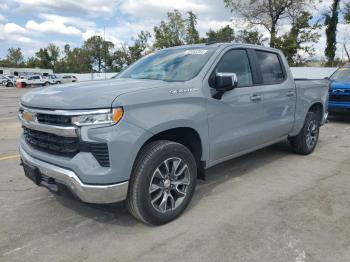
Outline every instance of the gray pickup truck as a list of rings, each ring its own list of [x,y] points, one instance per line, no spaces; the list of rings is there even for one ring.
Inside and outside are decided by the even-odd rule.
[[[305,155],[313,152],[318,141],[319,127],[326,121],[329,84],[326,80],[294,80],[285,58],[279,50],[258,46],[226,43],[222,44],[217,43],[208,45],[193,45],[164,49],[142,58],[114,79],[40,88],[25,94],[21,99],[19,115],[23,128],[19,151],[25,175],[37,184],[56,192],[66,187],[85,203],[111,203],[125,200],[130,213],[145,223],[157,225],[171,221],[180,215],[189,203],[194,192],[197,178],[203,177],[206,169],[222,162],[287,139],[296,153]]]

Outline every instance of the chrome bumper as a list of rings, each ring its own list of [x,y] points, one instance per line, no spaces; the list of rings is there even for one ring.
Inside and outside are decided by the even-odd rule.
[[[20,146],[19,150],[21,158],[24,163],[35,167],[39,169],[40,173],[46,176],[54,179],[59,183],[66,185],[82,202],[101,204],[113,203],[125,200],[127,196],[128,186],[128,182],[121,183],[109,185],[90,185],[82,183],[78,177],[73,171],[56,166],[37,159],[32,157],[27,153]]]

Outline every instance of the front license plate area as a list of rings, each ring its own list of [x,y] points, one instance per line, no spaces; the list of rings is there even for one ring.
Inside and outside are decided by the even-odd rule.
[[[41,175],[38,169],[25,163],[22,163],[24,170],[25,176],[27,177],[35,183],[35,184],[40,185],[41,181],[42,180]]]

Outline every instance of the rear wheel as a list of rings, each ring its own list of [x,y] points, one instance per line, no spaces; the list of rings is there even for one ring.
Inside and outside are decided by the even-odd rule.
[[[128,208],[131,214],[141,221],[148,224],[159,225],[172,221],[184,211],[191,199],[195,189],[197,173],[196,162],[191,152],[184,145],[169,141],[155,141],[145,146],[140,153],[136,161],[132,177],[130,183],[127,201]]]
[[[50,82],[46,82],[45,81],[44,86],[49,86],[50,84]]]
[[[294,152],[298,154],[305,155],[307,155],[313,152],[318,142],[320,125],[320,120],[318,115],[314,112],[308,112],[305,121],[303,128],[297,136],[290,139],[291,144]]]
[[[6,86],[9,87],[13,87],[13,83],[9,82],[7,82]]]

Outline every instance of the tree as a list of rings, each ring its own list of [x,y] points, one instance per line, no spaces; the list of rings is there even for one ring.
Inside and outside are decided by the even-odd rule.
[[[141,58],[143,56],[146,49],[149,48],[149,39],[151,38],[151,34],[147,31],[142,31],[139,33],[138,34],[136,39],[133,39],[133,45],[132,45],[128,47],[128,51],[126,51],[127,54],[128,52],[130,57],[128,63],[129,64],[130,64]]]
[[[231,42],[235,40],[235,38],[234,29],[228,25],[222,28],[215,31],[211,29],[206,33],[208,40],[214,40],[218,42]]]
[[[56,65],[59,59],[60,53],[60,48],[57,46],[51,43],[47,46],[47,49],[50,57],[51,67],[49,67],[55,70],[56,69]]]
[[[92,71],[92,67],[91,66],[89,57],[86,50],[82,48],[77,48],[71,49],[70,45],[66,44],[63,51],[64,57],[57,63],[56,70],[59,73],[87,73]]]
[[[350,23],[350,3],[347,3],[345,7],[344,18],[347,23]]]
[[[336,44],[337,26],[339,21],[338,17],[339,13],[339,6],[340,0],[333,0],[333,3],[330,9],[330,12],[324,14],[325,20],[324,25],[326,26],[326,30],[327,44],[325,51],[325,56],[326,56],[328,60],[327,62],[327,66],[333,66],[336,50]]]
[[[238,42],[250,44],[261,45],[267,40],[262,34],[255,30],[251,30],[249,31],[245,29],[240,31],[239,31],[237,36],[236,37],[236,41]]]
[[[280,20],[289,17],[288,10],[294,6],[298,6],[301,10],[305,5],[308,0],[252,0],[248,1],[236,0],[224,0],[226,7],[230,8],[232,12],[236,12],[246,20],[252,25],[262,25],[269,31],[270,35],[270,46],[274,48],[277,35],[277,27]]]
[[[38,66],[41,68],[45,68],[46,69],[51,68],[51,58],[47,48],[39,48],[41,49],[37,52],[35,54],[36,57],[38,62]]]
[[[113,57],[113,71],[117,71],[117,72],[121,71],[131,63],[130,57],[129,50],[127,46],[123,45],[123,46],[114,52]]]
[[[26,64],[25,62],[26,67],[31,68],[35,68],[40,67],[40,63],[38,59],[37,58],[32,56],[33,57],[29,57],[26,61]]]
[[[181,14],[177,9],[172,12],[167,13],[168,21],[161,21],[160,25],[154,27],[154,36],[155,38],[154,47],[159,49],[164,48],[182,45],[185,43],[185,39],[186,31],[185,21]]]
[[[186,44],[195,44],[200,43],[200,39],[199,34],[196,28],[197,22],[197,17],[192,11],[188,12],[188,18],[186,21],[186,33],[185,40]]]
[[[110,56],[111,49],[115,48],[113,43],[109,41],[105,41],[102,37],[95,35],[86,40],[83,46],[83,48],[87,55],[90,61],[90,65],[92,69],[96,68],[97,72],[99,72],[100,73],[102,68],[106,69],[106,63],[108,59],[108,56]]]
[[[22,48],[9,48],[7,53],[6,58],[4,62],[5,62],[6,66],[12,67],[16,67],[23,66],[24,60],[23,55],[21,49]]]
[[[312,45],[308,45],[308,43],[317,43],[321,35],[314,31],[320,28],[320,25],[317,23],[311,26],[309,23],[313,18],[311,14],[305,10],[300,13],[296,14],[292,16],[292,27],[290,31],[282,36],[276,39],[276,47],[282,50],[289,64],[294,66],[299,65],[303,63],[305,58],[298,54],[299,51],[303,51],[304,54],[313,55],[315,50]]]

